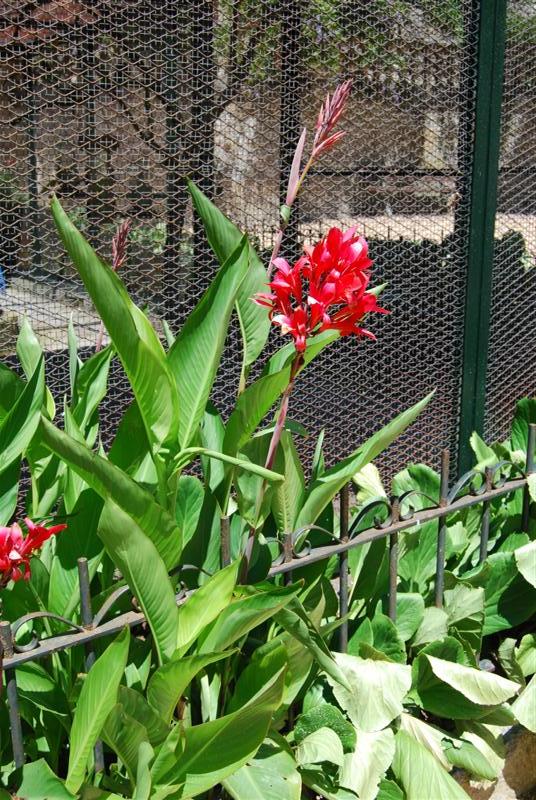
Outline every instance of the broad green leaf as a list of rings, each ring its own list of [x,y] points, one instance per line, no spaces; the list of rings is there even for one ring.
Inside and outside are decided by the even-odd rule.
[[[98,532],[113,562],[120,570],[142,609],[152,632],[160,663],[169,659],[176,650],[179,613],[165,563],[159,555],[153,543],[135,523],[116,505],[109,499],[105,504],[100,518]]]
[[[300,771],[303,782],[314,794],[314,798],[325,798],[325,800],[358,800],[357,795],[349,789],[337,785],[321,766],[314,768],[312,766],[306,769],[302,768]]]
[[[157,451],[165,441],[175,446],[177,436],[178,406],[176,386],[167,364],[164,350],[153,328],[145,314],[133,303],[118,275],[102,261],[80,232],[75,227],[56,198],[51,203],[52,212],[60,237],[80,276],[108,332],[125,370],[138,404],[153,449]]]
[[[446,741],[444,745],[444,751],[450,765],[463,769],[471,775],[483,780],[494,781],[498,776],[498,772],[490,762],[490,759],[483,753],[470,741],[463,739],[452,741]]]
[[[405,796],[402,790],[394,781],[387,780],[380,781],[379,791],[376,800],[405,800]]]
[[[293,598],[289,604],[277,614],[276,620],[284,629],[308,649],[313,655],[321,668],[338,684],[349,689],[349,685],[343,671],[330,651],[316,625],[310,613],[303,607],[298,598]]]
[[[526,677],[536,673],[536,634],[527,634],[521,638],[519,646],[516,651],[516,658],[522,670],[524,677]]]
[[[499,661],[504,672],[507,677],[522,686],[525,686],[525,680],[521,666],[518,661],[516,655],[516,639],[506,637],[501,643],[498,649],[498,655]]]
[[[468,795],[438,762],[434,756],[420,743],[406,732],[402,730],[395,735],[395,753],[392,768],[396,778],[404,789],[406,800],[423,800],[423,798],[435,798],[443,800],[468,800]]]
[[[495,465],[498,460],[497,456],[494,450],[486,444],[476,432],[473,432],[470,438],[470,445],[476,457],[477,463],[476,468],[482,470],[486,467]]]
[[[440,762],[445,769],[450,770],[450,763],[444,752],[443,743],[446,733],[432,725],[411,714],[404,712],[400,718],[400,728],[417,741],[433,754],[436,759]]]
[[[289,586],[287,587],[273,587],[268,590],[253,593],[228,604],[219,614],[217,618],[212,624],[201,636],[199,640],[198,650],[202,653],[215,652],[226,649],[247,633],[275,615],[285,607],[300,590],[300,586]]]
[[[147,696],[148,702],[166,724],[170,724],[175,710],[183,694],[190,684],[195,676],[208,665],[229,657],[234,651],[224,651],[217,653],[209,653],[201,655],[194,655],[183,657],[173,657],[165,664],[157,669],[150,678],[147,690]]]
[[[135,789],[132,800],[151,800],[152,781],[150,771],[150,765],[154,757],[154,750],[148,743],[142,742],[139,747],[138,754],[138,766],[135,784]]]
[[[296,752],[296,760],[299,765],[307,765],[328,762],[342,767],[344,760],[344,755],[341,741],[336,733],[330,728],[320,728],[307,736],[298,746]]]
[[[7,469],[17,459],[23,454],[33,437],[38,427],[41,417],[41,409],[44,397],[44,364],[42,356],[32,376],[0,424],[0,473]]]
[[[447,636],[447,632],[448,618],[446,613],[443,609],[437,608],[432,606],[424,609],[424,614],[421,622],[410,643],[414,647],[421,646],[435,640],[440,640]]]
[[[373,643],[374,648],[383,653],[392,661],[400,663],[406,663],[406,652],[404,643],[397,630],[397,627],[390,618],[382,614],[376,614],[372,619]]]
[[[536,676],[533,676],[529,683],[512,705],[512,709],[518,721],[531,732],[536,733]]]
[[[38,366],[40,361],[44,356],[43,350],[39,341],[33,330],[27,317],[23,317],[16,348],[18,357],[26,377],[29,381]],[[44,401],[49,418],[53,419],[55,415],[56,410],[54,401],[49,389],[45,384],[44,397]]]
[[[216,619],[228,607],[231,602],[238,575],[239,563],[238,561],[219,571],[193,593],[181,606],[178,613],[177,651],[182,655],[205,628]]]
[[[424,708],[439,716],[447,716],[453,719],[463,719],[482,716],[493,706],[502,703],[514,695],[520,689],[519,684],[493,674],[426,654],[421,654],[414,663],[414,672],[417,694]]]
[[[199,479],[194,476],[187,475],[183,475],[179,477],[175,509],[175,515],[179,529],[182,531],[183,548],[188,543],[195,533],[203,504],[204,496],[204,491],[203,486]]]
[[[80,496],[68,521],[68,527],[64,534],[57,537],[51,566],[48,596],[48,610],[70,618],[79,602],[80,596],[78,573],[78,559],[84,557],[88,559],[89,576],[91,580],[101,560],[103,552],[103,544],[96,533],[103,504],[102,500],[92,489],[86,489]]]
[[[350,690],[336,683],[328,676],[328,681],[340,706],[357,728],[366,731],[378,731],[385,727],[403,712],[402,702],[411,685],[411,668],[400,664],[361,658],[345,654],[337,653],[335,657],[337,664],[346,677]]]
[[[300,508],[305,490],[305,479],[301,463],[291,434],[285,429],[282,434],[274,466],[277,471],[284,475],[284,481],[275,486],[272,496],[272,510],[278,531],[282,533],[290,532],[294,530],[295,521]]]
[[[515,550],[515,558],[518,569],[526,581],[534,587],[536,587],[536,542],[532,542]]]
[[[231,314],[239,287],[245,276],[249,265],[249,247],[245,236],[222,267],[196,307],[188,318],[168,353],[168,363],[175,379],[179,398],[179,439],[183,448],[187,448],[196,435],[210,395],[221,357]]]
[[[11,464],[0,474],[0,526],[5,526],[11,521],[17,506],[20,476],[21,470],[21,458],[15,458]]]
[[[17,791],[17,795],[25,800],[73,800],[74,796],[65,786],[62,780],[54,774],[49,766],[44,759],[40,759],[31,763],[25,764],[23,768],[22,779],[22,783]]]
[[[0,424],[13,406],[23,390],[25,385],[24,381],[13,371],[4,364],[0,362]]]
[[[118,694],[118,704],[120,704],[126,714],[141,724],[146,731],[146,735],[151,745],[156,746],[162,742],[167,736],[169,732],[168,724],[164,722],[156,711],[149,703],[141,692],[126,686],[120,686]]]
[[[420,594],[397,592],[396,619],[396,627],[402,640],[406,642],[414,635],[423,621],[425,611],[424,604],[424,600]]]
[[[287,650],[283,644],[275,639],[273,647],[271,641],[268,646],[262,646],[255,651],[245,667],[240,673],[236,682],[233,694],[226,706],[226,712],[229,713],[238,710],[249,702],[275,674],[288,665],[288,657]]]
[[[527,449],[529,424],[536,423],[536,398],[523,398],[517,404],[514,418],[512,426],[511,441],[512,449],[521,451],[525,453]]]
[[[394,734],[391,728],[375,732],[358,731],[356,745],[354,751],[344,757],[344,761],[339,780],[341,785],[354,791],[361,800],[374,800],[377,795],[379,782],[391,764],[395,750]]]
[[[148,737],[146,729],[140,722],[129,715],[119,702],[111,710],[107,717],[101,733],[103,740],[117,755],[125,767],[133,786],[136,779],[138,767],[138,755],[140,746],[144,743],[148,743]]]
[[[20,696],[29,701],[38,708],[61,717],[68,717],[70,712],[67,698],[59,685],[39,663],[28,662],[19,666],[17,670],[17,687]]]
[[[185,729],[184,734],[184,748],[178,759],[170,766],[170,759],[161,759],[157,756],[152,768],[153,786],[175,785],[180,786],[177,798],[191,798],[203,793],[236,772],[254,756],[266,735],[274,712],[281,703],[285,672],[281,670],[248,704],[238,711],[215,720]]]
[[[41,418],[41,434],[44,443],[74,470],[105,500],[111,500],[131,518],[151,540],[169,570],[176,565],[181,551],[181,534],[175,521],[168,512],[159,505],[150,493],[134,481],[118,467],[61,431],[46,419]]]
[[[386,493],[381,478],[379,471],[375,464],[369,463],[358,472],[351,477],[356,489],[356,501],[358,507],[377,497],[386,497]]]
[[[302,782],[293,756],[282,737],[265,739],[253,759],[223,781],[223,785],[227,792],[235,800],[300,800],[302,793]]]
[[[484,619],[484,589],[458,584],[452,589],[444,590],[444,604],[448,617],[449,632],[454,633],[460,638],[469,644],[473,651],[479,651],[481,644]]]
[[[485,583],[485,619],[483,632],[484,636],[503,630],[507,630],[529,619],[536,610],[536,590],[524,578],[519,572],[514,553],[510,552],[496,552],[489,556],[487,560],[490,570]]]
[[[372,461],[396,439],[417,417],[432,398],[433,392],[412,407],[399,415],[374,435],[348,457],[330,469],[326,470],[317,480],[313,482],[296,522],[296,527],[313,524],[326,506],[355,473]]]
[[[125,629],[107,648],[94,664],[87,675],[77,702],[70,735],[69,763],[66,784],[68,790],[76,794],[83,782],[88,759],[108,715],[115,704],[120,681],[126,665],[129,646],[129,630]]]
[[[88,426],[94,424],[95,418],[95,413],[106,394],[109,369],[114,349],[110,346],[95,354],[85,361],[78,371],[76,381],[76,400],[72,404],[73,419],[86,437],[88,433]]]
[[[248,245],[250,266],[247,274],[237,293],[236,304],[243,338],[244,350],[242,374],[245,376],[247,369],[258,357],[265,345],[270,329],[270,321],[266,310],[251,301],[256,293],[266,291],[267,275],[262,263],[252,247]],[[197,188],[193,182],[189,181],[188,186],[196,210],[203,222],[208,240],[220,263],[223,265],[240,243],[242,234],[226,216]]]
[[[337,707],[325,702],[323,702],[306,711],[299,716],[294,729],[294,740],[296,744],[300,744],[303,739],[307,736],[321,728],[330,728],[335,732],[341,741],[345,753],[350,753],[355,749],[356,743],[356,729],[346,718]]]

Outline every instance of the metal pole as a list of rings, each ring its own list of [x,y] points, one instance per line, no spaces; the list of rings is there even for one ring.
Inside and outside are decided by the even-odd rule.
[[[349,585],[348,552],[346,551],[339,556],[339,592],[340,616],[343,617],[348,613],[349,605]],[[340,495],[340,540],[345,542],[348,541],[349,526],[349,487],[347,483],[341,490]],[[339,635],[339,646],[341,652],[346,653],[348,646],[348,621],[344,620],[341,625]]]
[[[527,477],[534,473],[535,468],[534,459],[534,453],[536,445],[536,425],[532,423],[529,425],[526,460],[526,473]],[[522,523],[522,531],[528,532],[529,522],[530,506],[531,498],[528,485],[524,487],[523,498]]]
[[[86,558],[82,557],[77,560],[80,594],[80,604],[81,618],[84,628],[89,629],[93,626],[93,616],[91,604],[90,584],[88,562]],[[95,745],[94,750],[94,764],[95,772],[102,772],[104,769],[104,754],[102,741],[98,740]],[[96,656],[94,646],[92,642],[88,642],[85,646],[86,652],[86,659],[85,663],[87,673],[96,661]]]
[[[458,468],[461,475],[471,467],[470,435],[474,430],[481,432],[483,428],[491,303],[491,291],[494,245],[494,230],[497,201],[497,186],[500,145],[500,133],[505,46],[506,0],[482,0],[473,6],[479,14],[476,88],[470,87],[471,95],[469,105],[474,112],[474,132],[472,152],[472,171],[470,192],[469,224],[467,230],[467,270],[460,419]]]
[[[6,691],[9,709],[10,730],[15,767],[19,768],[23,766],[25,760],[21,721],[18,698],[15,669],[10,669],[5,671],[6,681]],[[11,627],[9,621],[2,621],[0,624],[0,641],[2,649],[2,657],[12,657],[14,652]]]
[[[491,515],[491,504],[489,500],[483,502],[483,511],[481,525],[481,533],[479,555],[479,564],[483,563],[487,557],[489,534]],[[493,471],[488,466],[485,470],[485,475],[486,491],[490,491],[491,487]]]
[[[447,527],[447,516],[439,518],[438,527],[438,534],[436,564],[435,597],[435,606],[441,608],[443,603],[445,561],[445,554]],[[448,449],[442,450],[441,461],[440,498],[439,503],[440,507],[446,507],[448,494],[449,482],[450,460],[450,453]]]

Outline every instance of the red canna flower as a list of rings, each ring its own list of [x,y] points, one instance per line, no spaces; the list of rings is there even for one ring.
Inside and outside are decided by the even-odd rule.
[[[10,527],[0,527],[0,586],[5,586],[11,580],[17,581],[22,579],[29,580],[30,576],[30,558],[42,545],[48,538],[67,528],[66,524],[55,525],[49,528],[32,522],[28,517],[24,521],[27,528],[27,533],[25,537],[19,524],[15,523]]]
[[[352,228],[344,232],[333,227],[323,239],[313,247],[306,247],[304,255],[292,266],[282,258],[275,259],[276,272],[269,286],[271,293],[261,293],[254,298],[255,302],[269,308],[272,321],[281,327],[283,334],[291,334],[295,341],[296,350],[301,353],[306,349],[306,338],[327,329],[337,329],[342,336],[353,334],[376,339],[372,333],[361,326],[364,316],[370,312],[389,313],[379,306],[375,295],[367,290],[370,280],[370,270],[372,263],[368,255],[368,244],[364,238],[356,235],[356,229]]]

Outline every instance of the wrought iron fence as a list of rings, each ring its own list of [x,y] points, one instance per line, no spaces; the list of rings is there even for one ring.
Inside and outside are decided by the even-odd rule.
[[[448,442],[455,466],[467,467],[466,435],[474,428],[500,437],[511,418],[514,399],[535,390],[535,357],[536,221],[534,92],[536,69],[536,14],[533,4],[518,0],[129,0],[88,2],[68,0],[3,0],[0,11],[0,354],[12,355],[20,316],[28,315],[48,355],[47,378],[58,397],[67,383],[66,330],[71,314],[81,347],[93,347],[99,323],[61,249],[48,218],[47,199],[52,190],[60,195],[78,224],[106,257],[113,228],[125,216],[133,219],[132,245],[123,277],[137,300],[147,306],[156,324],[165,319],[176,329],[205,289],[216,267],[188,201],[184,178],[188,174],[266,251],[301,125],[311,126],[322,95],[344,77],[353,78],[353,95],[346,118],[347,138],[313,173],[287,232],[283,251],[292,254],[303,240],[318,237],[330,223],[359,225],[371,240],[378,282],[388,281],[385,302],[395,313],[377,323],[378,344],[347,342],[320,357],[314,376],[304,375],[293,400],[312,436],[325,426],[328,461],[343,457],[371,428],[436,385],[435,403],[381,461],[387,475],[404,464],[408,443],[417,460],[430,461],[441,445]],[[239,331],[233,330],[225,353],[223,375],[212,398],[224,415],[240,362]],[[112,397],[102,409],[103,428],[109,430],[129,397],[121,367],[114,364],[111,377]],[[517,374],[505,379],[503,363],[511,363],[514,348]],[[496,215],[495,190],[500,155],[499,210]]]
[[[528,531],[531,499],[527,480],[535,471],[536,425],[531,423],[528,436],[525,468],[504,459],[482,471],[471,469],[451,485],[449,481],[450,451],[445,449],[441,455],[439,502],[434,498],[418,490],[410,490],[397,497],[379,497],[356,509],[350,522],[350,485],[343,487],[340,494],[340,527],[339,536],[316,526],[309,526],[286,534],[281,538],[266,540],[277,549],[267,576],[276,580],[280,575],[288,583],[292,582],[293,573],[311,564],[338,557],[339,649],[346,653],[348,645],[348,615],[351,592],[348,563],[348,551],[379,539],[389,539],[388,616],[396,621],[399,547],[399,534],[412,528],[418,531],[423,524],[437,521],[436,569],[435,574],[435,606],[441,608],[443,604],[446,561],[447,517],[477,504],[482,507],[478,563],[482,563],[487,556],[491,505],[494,500],[517,491],[523,492],[521,531]],[[16,671],[19,666],[74,647],[84,647],[86,651],[86,670],[95,662],[94,641],[118,633],[127,626],[132,629],[145,623],[145,616],[138,609],[118,614],[107,619],[119,600],[130,593],[129,586],[122,585],[109,595],[95,614],[92,609],[87,558],[79,558],[78,563],[80,622],[45,611],[31,612],[12,622],[0,621],[0,669],[4,672],[9,712],[11,739],[16,767],[22,766],[25,757],[17,688]],[[18,643],[16,638],[19,630],[28,623],[43,617],[67,625],[68,632],[40,640],[34,634],[28,643]],[[221,522],[221,565],[226,565],[230,559],[230,529],[226,518]],[[313,547],[306,537],[313,531],[319,531],[333,540],[328,544]],[[188,589],[184,583],[176,596],[176,603],[181,606],[196,589]],[[95,754],[96,764],[103,764],[102,745],[98,742]],[[175,576],[196,568],[185,565],[174,571]],[[372,514],[374,521],[373,527],[361,528],[363,522],[371,519]],[[417,510],[417,502],[427,504]]]

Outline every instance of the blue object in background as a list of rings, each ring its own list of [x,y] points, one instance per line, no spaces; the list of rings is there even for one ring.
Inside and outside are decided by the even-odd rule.
[[[5,292],[7,286],[3,271],[1,267],[0,268],[0,294]]]

